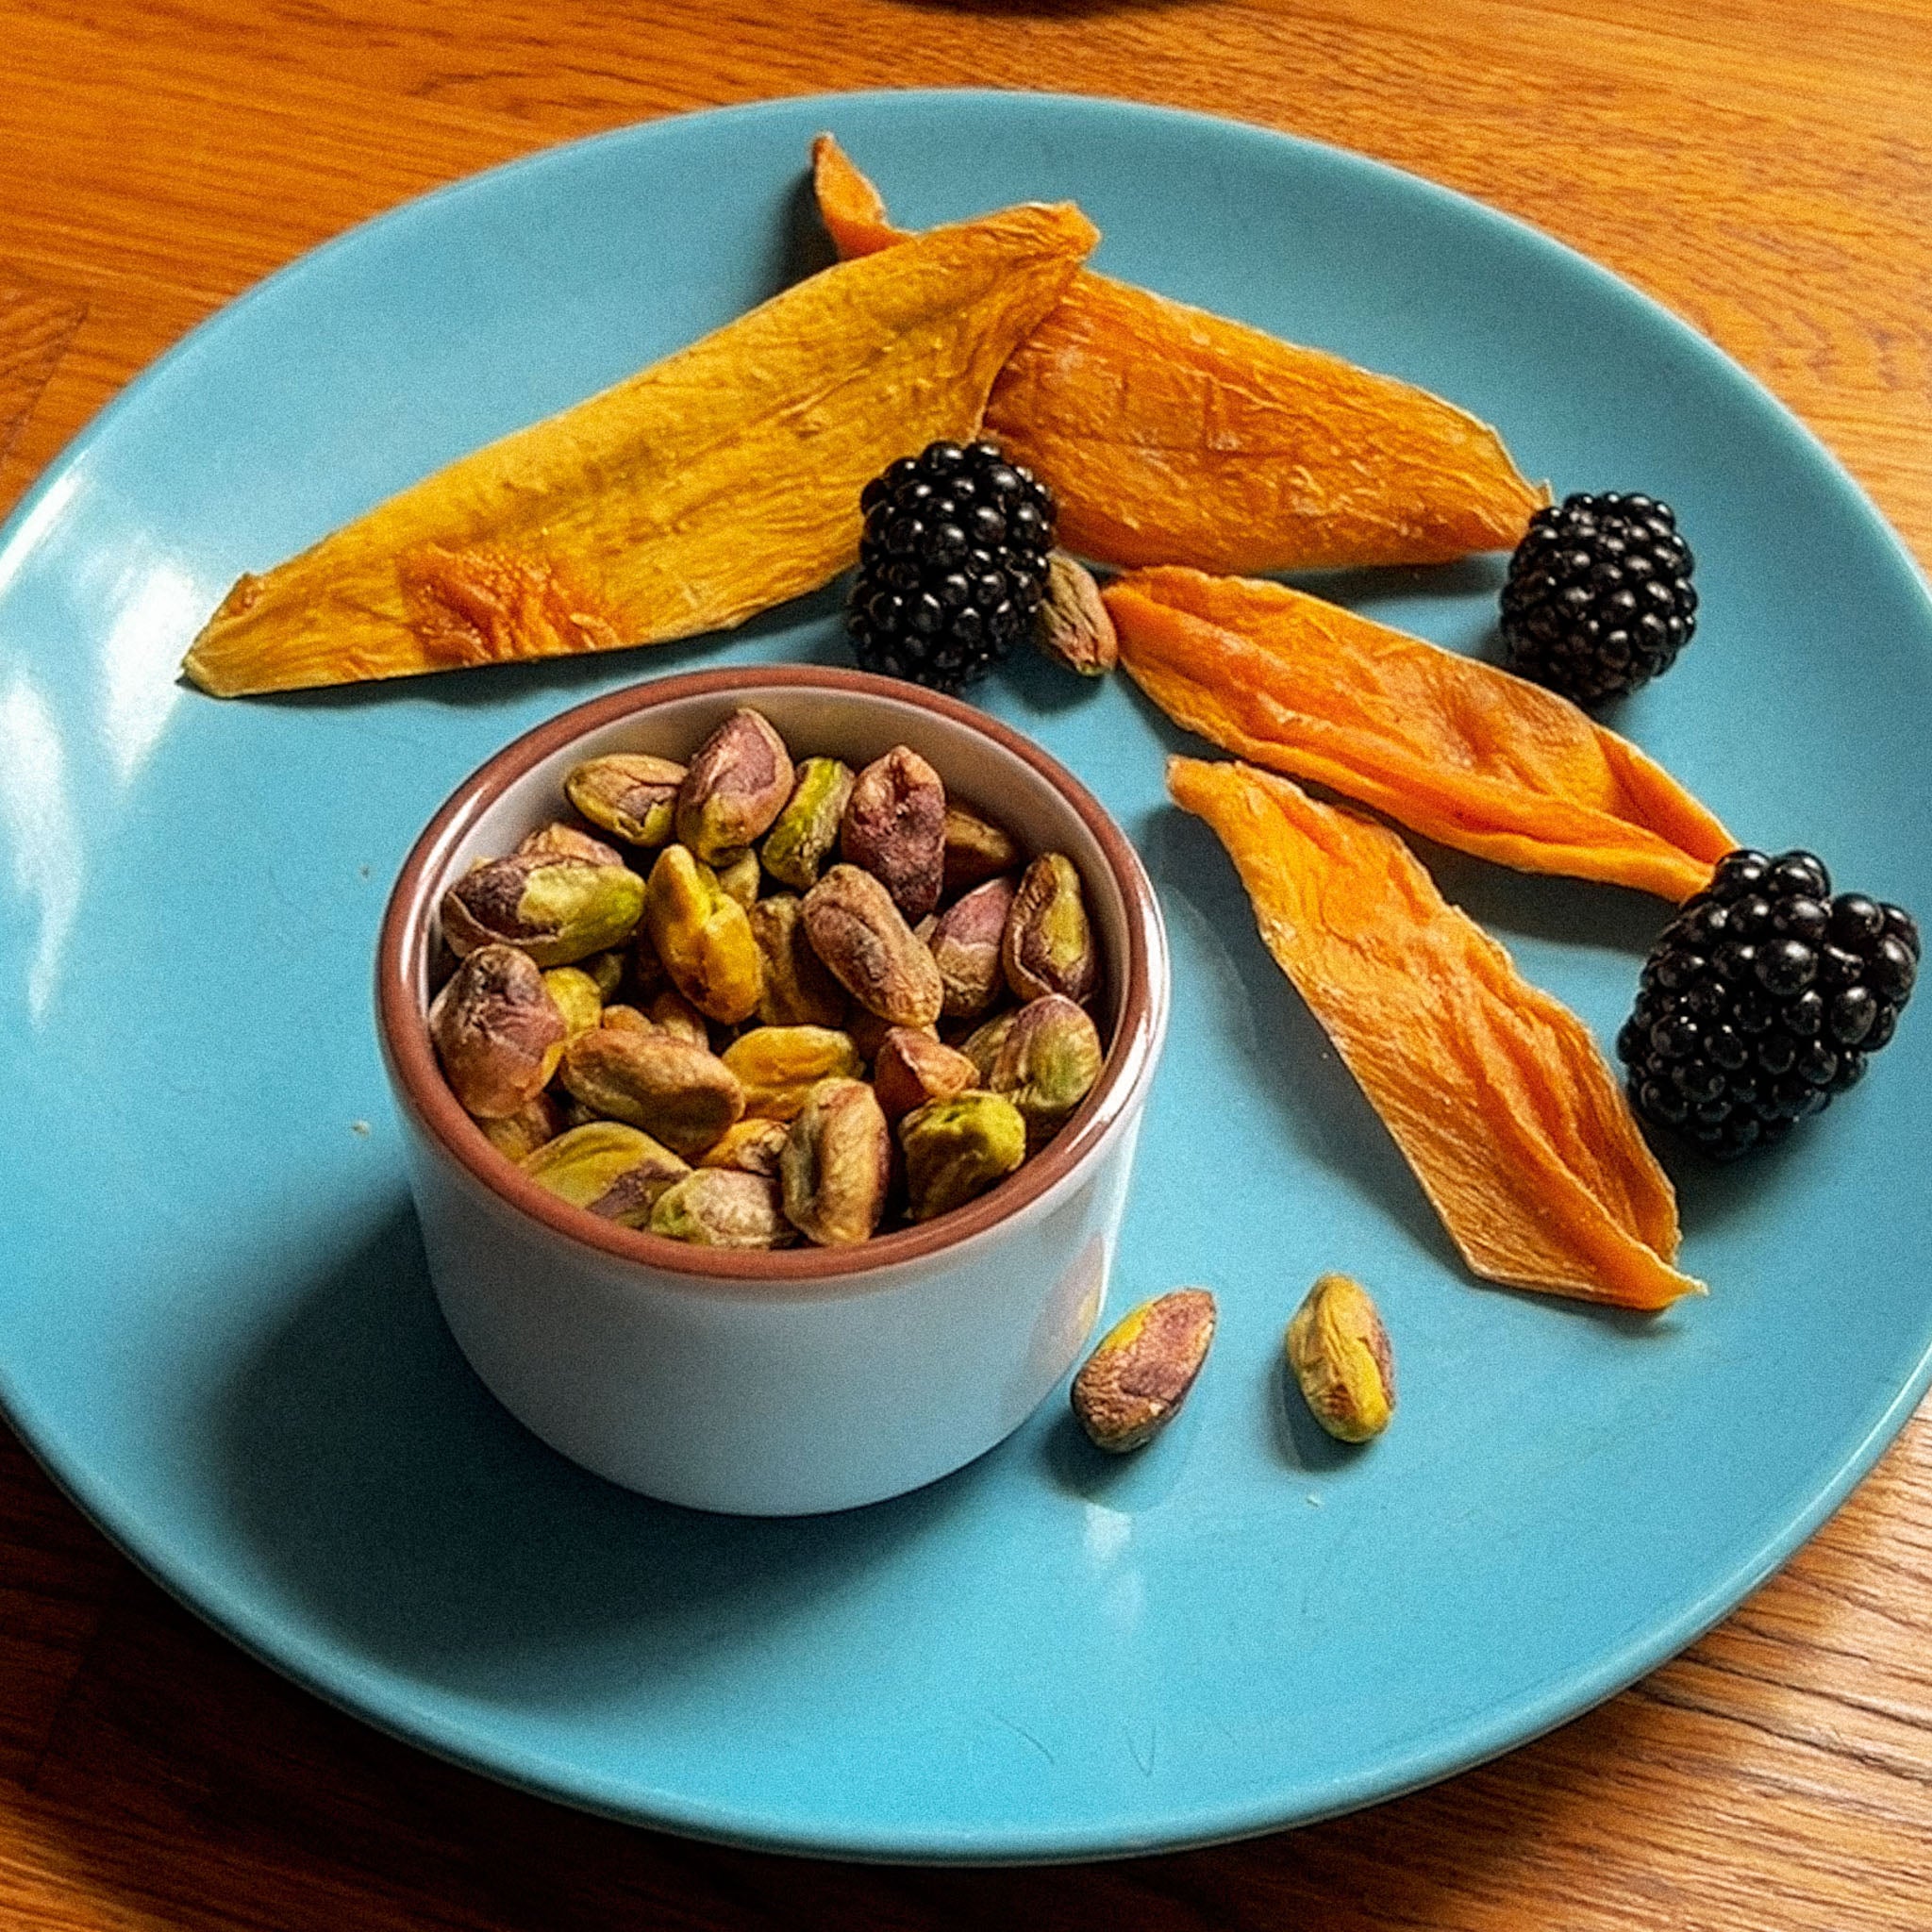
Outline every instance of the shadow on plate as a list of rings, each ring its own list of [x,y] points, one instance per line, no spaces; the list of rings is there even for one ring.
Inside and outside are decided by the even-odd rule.
[[[1499,594],[1507,570],[1507,558],[1499,554],[1480,554],[1432,566],[1382,566],[1288,573],[1281,579],[1300,591],[1369,616],[1387,604],[1423,596],[1447,599],[1478,596],[1491,601]]]
[[[1288,1467],[1306,1473],[1324,1473],[1344,1466],[1363,1455],[1371,1445],[1346,1443],[1329,1435],[1318,1423],[1283,1358],[1269,1378],[1269,1395],[1276,1451]]]
[[[584,1704],[658,1672],[673,1677],[716,1646],[752,1646],[970,1503],[990,1458],[907,1497],[832,1516],[774,1519],[720,1517],[648,1501],[578,1469],[522,1428],[470,1372],[435,1307],[412,1207],[400,1195],[354,1246],[303,1286],[231,1375],[215,1437],[218,1478],[259,1559],[304,1611],[356,1652],[408,1676],[485,1696],[514,1683],[518,1696]]]
[[[1109,1454],[1095,1447],[1073,1413],[1063,1389],[1048,1399],[1058,1411],[1046,1425],[1024,1432],[1036,1440],[1040,1463],[1056,1489],[1085,1503],[1102,1505],[1118,1513],[1132,1514],[1159,1506],[1176,1488],[1189,1462],[1191,1446],[1200,1424],[1201,1406],[1190,1399],[1152,1442],[1126,1454]]]

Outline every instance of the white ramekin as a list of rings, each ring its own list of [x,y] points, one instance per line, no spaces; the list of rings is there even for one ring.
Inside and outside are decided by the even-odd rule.
[[[1033,1411],[1073,1362],[1102,1309],[1141,1121],[1166,1028],[1170,969],[1157,898],[1131,844],[1089,791],[1034,743],[969,706],[899,682],[837,669],[772,666],[664,678],[595,700],[538,727],[499,753],[461,785],[415,843],[393,890],[379,940],[375,996],[380,1041],[406,1133],[409,1174],[436,1293],[457,1341],[484,1383],[538,1436],[577,1462],[652,1497],[709,1509],[776,1515],[828,1510],[876,1501],[941,1477],[995,1445]],[[596,1219],[545,1192],[491,1145],[454,1100],[435,1061],[425,1024],[438,908],[444,890],[476,857],[499,855],[562,810],[561,776],[579,759],[624,749],[682,758],[738,705],[764,711],[798,755],[833,754],[857,766],[903,742],[928,758],[954,795],[1005,824],[1028,852],[1064,851],[1080,870],[1106,971],[1096,1015],[1110,1044],[1103,1075],[1067,1127],[1019,1173],[961,1210],[854,1248],[749,1253],[691,1247]]]

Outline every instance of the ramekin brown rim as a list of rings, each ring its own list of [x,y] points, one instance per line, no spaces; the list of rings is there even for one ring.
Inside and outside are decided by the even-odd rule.
[[[379,1041],[396,1091],[422,1130],[483,1188],[566,1240],[665,1274],[750,1287],[850,1279],[930,1258],[1018,1216],[1097,1151],[1129,1104],[1158,1045],[1164,1018],[1155,962],[1166,955],[1158,904],[1140,858],[1120,828],[1081,781],[1024,736],[970,705],[905,682],[836,667],[772,665],[734,667],[648,680],[570,708],[512,741],[462,781],[419,836],[403,863],[386,908],[376,951],[375,1003]],[[974,731],[1032,768],[1066,801],[1094,838],[1124,897],[1127,958],[1107,964],[1124,981],[1118,1020],[1100,1079],[1072,1120],[1042,1151],[995,1189],[944,1217],[848,1247],[754,1251],[706,1249],[600,1221],[541,1188],[494,1147],[459,1106],[436,1062],[417,992],[435,929],[431,882],[442,876],[449,850],[513,783],[573,741],[623,719],[686,698],[735,694],[752,687],[807,689],[911,705]]]

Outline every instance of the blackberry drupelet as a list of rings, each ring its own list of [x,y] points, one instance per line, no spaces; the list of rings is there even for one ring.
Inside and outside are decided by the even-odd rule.
[[[1868,1058],[1888,1043],[1915,981],[1921,945],[1917,924],[1905,910],[1851,891],[1832,896],[1829,875],[1815,856],[1795,850],[1774,858],[1745,848],[1721,860],[1709,887],[1688,901],[1665,929],[1643,968],[1636,1008],[1616,1041],[1637,1111],[1647,1121],[1677,1129],[1720,1159],[1776,1141],[1862,1077]]]
[[[1501,598],[1501,625],[1509,670],[1588,707],[1629,693],[1669,669],[1694,631],[1697,596],[1690,581],[1695,559],[1676,529],[1673,510],[1643,494],[1575,493],[1533,514],[1527,532],[1512,557]]]
[[[866,486],[860,500],[865,518],[858,571],[847,604],[846,622],[860,667],[954,693],[980,676],[1035,626],[1053,542],[1055,506],[1050,492],[1024,468],[1008,464],[994,444],[939,441],[915,458],[902,458]]]

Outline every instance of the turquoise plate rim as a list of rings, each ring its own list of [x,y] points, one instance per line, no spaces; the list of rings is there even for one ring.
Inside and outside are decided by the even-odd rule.
[[[7,1357],[0,1353],[0,1409],[58,1488],[159,1586],[261,1662],[379,1731],[512,1787],[611,1818],[746,1848],[891,1863],[1057,1863],[1208,1846],[1314,1822],[1407,1793],[1485,1762],[1576,1717],[1657,1667],[1714,1625],[1785,1562],[1825,1522],[1899,1433],[1932,1383],[1930,1342],[1877,1420],[1760,1547],[1651,1631],[1539,1693],[1496,1707],[1437,1747],[1382,1759],[1325,1787],[1317,1802],[1199,1806],[1168,1813],[1159,1830],[1123,1837],[1083,1826],[1015,1825],[997,1841],[944,1829],[890,1831],[758,1816],[655,1790],[643,1803],[632,1788],[442,1721],[433,1710],[405,1708],[357,1672],[357,1657],[291,1642],[278,1618],[256,1616],[245,1599],[150,1536],[139,1511],[122,1508],[110,1483],[52,1453]],[[539,150],[444,185],[369,218],[298,257],[214,312],[124,386],[50,463],[0,528],[0,591],[57,517],[69,480],[124,415],[141,408],[151,389],[209,351],[241,314],[318,261],[356,247],[370,231],[424,220],[458,198],[488,193],[500,176],[567,173],[582,151],[615,143],[648,145],[696,121],[755,121],[889,102],[910,112],[931,102],[1011,112],[1015,102],[1035,110],[1136,125],[1184,124],[1219,141],[1296,150],[1361,170],[1465,223],[1491,226],[1531,242],[1553,271],[1584,280],[1597,298],[1663,330],[1785,442],[1792,459],[1827,477],[1840,501],[1877,538],[1932,625],[1932,596],[1915,558],[1840,461],[1774,393],[1688,323],[1617,275],[1531,224],[1380,160],[1336,145],[1204,113],[1097,95],[970,89],[907,89],[782,97],[658,117]]]

